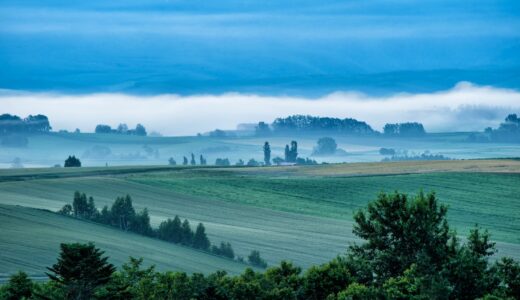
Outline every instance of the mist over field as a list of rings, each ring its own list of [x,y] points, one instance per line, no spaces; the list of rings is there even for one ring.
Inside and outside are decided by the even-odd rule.
[[[417,121],[423,123],[429,132],[482,131],[485,127],[498,125],[508,113],[520,110],[520,93],[515,90],[478,86],[467,83],[461,83],[452,89],[433,93],[407,94],[403,93],[385,97],[376,97],[354,92],[338,92],[317,98],[310,98],[283,96],[263,96],[251,94],[231,93],[216,95],[202,95],[182,96],[170,94],[153,96],[142,96],[112,93],[98,94],[75,95],[44,93],[16,93],[8,90],[0,94],[0,103],[3,109],[12,113],[24,116],[31,114],[42,113],[50,117],[54,130],[79,128],[82,132],[92,132],[97,124],[110,124],[114,126],[125,122],[132,126],[138,123],[143,123],[151,130],[160,132],[166,135],[191,135],[216,129],[235,129],[237,124],[244,123],[270,122],[279,117],[294,114],[305,114],[343,118],[349,117],[368,122],[375,130],[381,130],[384,124],[405,121]]]

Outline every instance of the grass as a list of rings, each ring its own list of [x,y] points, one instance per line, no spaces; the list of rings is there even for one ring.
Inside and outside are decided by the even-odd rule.
[[[496,241],[501,254],[520,258],[520,182],[519,162],[511,160],[477,160],[478,161],[420,162],[328,165],[305,167],[255,168],[160,168],[154,167],[84,168],[72,170],[54,169],[20,170],[13,179],[9,171],[0,171],[0,203],[56,210],[71,201],[73,192],[79,190],[94,196],[98,207],[112,203],[115,197],[129,193],[133,198],[134,204],[138,209],[148,207],[153,225],[176,214],[193,222],[204,222],[211,242],[230,241],[239,256],[247,256],[252,249],[259,250],[271,265],[287,258],[304,267],[324,262],[345,251],[349,243],[358,241],[352,233],[352,214],[375,198],[380,191],[400,191],[414,194],[421,189],[425,191],[435,190],[441,201],[449,205],[449,222],[463,236],[476,223],[489,230]],[[128,246],[128,254],[141,253],[140,246]],[[11,239],[0,244],[23,244],[25,240]],[[28,235],[35,229],[25,227]],[[49,177],[47,171],[54,175]]]
[[[59,244],[65,242],[93,242],[110,256],[110,261],[118,266],[127,261],[129,256],[144,257],[146,265],[155,264],[162,270],[175,270],[207,273],[220,269],[236,274],[244,269],[245,265],[233,261],[183,247],[125,232],[112,228],[55,214],[47,211],[8,205],[0,205],[0,224],[2,224],[2,232],[0,236],[0,281],[5,280],[6,276],[22,269],[27,272],[34,278],[41,278],[45,277],[46,268],[56,262],[56,258],[59,251]]]

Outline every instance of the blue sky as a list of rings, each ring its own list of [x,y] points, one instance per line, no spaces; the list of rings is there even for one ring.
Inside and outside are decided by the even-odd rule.
[[[236,92],[275,95],[321,96],[332,92],[353,90],[375,95],[405,92],[432,92],[452,88],[458,81],[469,81],[477,84],[518,89],[520,85],[520,2],[515,0],[491,1],[410,1],[398,0],[376,1],[309,1],[227,0],[219,1],[127,0],[121,1],[1,0],[0,8],[0,88],[30,91],[49,91],[65,93],[111,92],[152,95],[170,93],[186,95],[193,94]]]

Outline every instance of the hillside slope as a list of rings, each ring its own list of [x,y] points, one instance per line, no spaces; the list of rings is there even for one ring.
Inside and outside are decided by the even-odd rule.
[[[218,270],[225,270],[230,273],[236,274],[245,269],[246,265],[235,262],[188,248],[141,236],[101,225],[58,215],[47,211],[17,206],[5,205],[0,204],[0,223],[2,228],[0,236],[0,281],[10,274],[22,269],[35,278],[45,278],[45,269],[55,263],[59,250],[60,243],[83,242],[93,242],[109,256],[111,262],[118,266],[128,261],[129,256],[142,257],[147,265],[154,264],[161,270],[176,270],[180,271],[209,273]]]

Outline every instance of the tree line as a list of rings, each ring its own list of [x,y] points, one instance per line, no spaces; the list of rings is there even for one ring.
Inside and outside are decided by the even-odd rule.
[[[234,251],[230,243],[221,241],[220,245],[212,245],[207,235],[203,224],[199,223],[193,232],[189,221],[185,218],[182,222],[178,215],[161,222],[158,228],[152,228],[147,207],[138,212],[133,208],[132,198],[128,195],[121,197],[117,197],[111,206],[105,205],[100,211],[96,207],[94,198],[78,191],[74,193],[72,204],[65,204],[58,212],[59,214],[87,220],[119,228],[120,230],[133,232],[138,234],[197,249],[232,259],[236,259]],[[258,253],[258,259],[249,260],[248,262],[256,266],[264,267],[268,266]],[[238,257],[238,260],[244,262],[243,258]],[[252,253],[256,257],[256,253],[254,250]]]
[[[117,128],[113,128],[109,125],[103,124],[98,124],[95,128],[95,133],[100,134],[113,134],[130,135],[143,136],[147,136],[147,132],[145,127],[141,124],[137,124],[135,128],[136,129],[130,129],[127,124],[123,123],[120,123]]]
[[[25,118],[22,118],[16,115],[6,114],[2,114],[0,117],[0,135],[19,134],[25,134],[44,133],[49,132],[52,128],[50,124],[49,120],[47,116],[41,114],[35,115],[30,115]]]
[[[62,244],[57,262],[48,269],[49,282],[34,283],[22,272],[12,275],[7,284],[0,288],[1,299],[124,299],[229,299],[233,300],[254,299],[309,299],[313,300],[382,299],[412,299],[416,300],[437,299],[478,299],[493,300],[520,299],[520,262],[506,257],[491,259],[496,250],[488,232],[477,227],[471,230],[465,241],[461,241],[449,226],[446,215],[448,210],[446,206],[440,203],[434,193],[426,194],[421,192],[413,197],[397,192],[391,194],[381,193],[375,201],[369,203],[367,208],[355,213],[353,234],[364,241],[349,246],[345,254],[340,255],[329,262],[304,270],[287,261],[261,272],[248,268],[240,275],[231,276],[220,270],[208,275],[196,273],[189,275],[183,272],[157,272],[154,266],[143,268],[141,259],[131,258],[118,272],[105,255],[92,244]]]
[[[490,127],[486,128],[483,133],[473,133],[468,136],[468,140],[472,142],[497,142],[516,143],[520,142],[520,118],[515,114],[509,114],[504,120],[498,127],[494,129]]]
[[[295,133],[304,133],[321,132],[351,135],[380,135],[381,133],[375,130],[365,122],[350,118],[344,118],[344,119],[328,117],[321,117],[306,115],[294,115],[283,118],[277,118],[270,124],[262,121],[257,124],[255,128],[255,134],[258,136],[267,136],[272,134]],[[423,125],[417,122],[403,122],[405,123],[385,124],[383,130],[383,134],[387,136],[398,137],[417,137],[424,136],[426,132]]]

